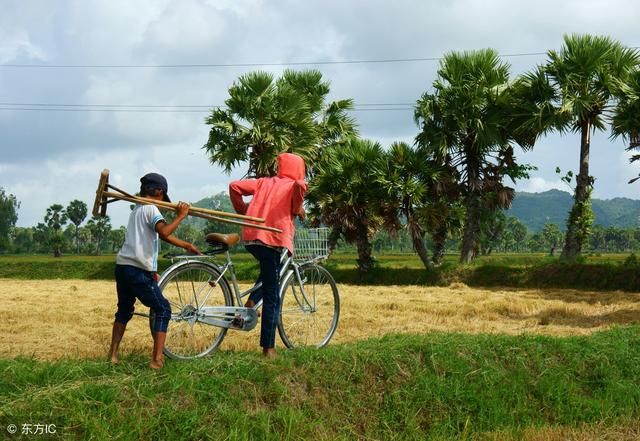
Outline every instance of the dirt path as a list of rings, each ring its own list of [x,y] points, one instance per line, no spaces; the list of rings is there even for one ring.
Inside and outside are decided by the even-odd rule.
[[[640,323],[640,294],[616,292],[595,292],[568,290],[523,290],[473,289],[463,285],[455,285],[445,288],[414,286],[342,286],[341,291],[341,320],[332,344],[381,336],[388,333],[423,333],[436,330],[449,332],[566,335],[587,334],[616,325]],[[56,359],[62,357],[100,358],[106,354],[116,302],[114,282],[73,280],[23,281],[0,279],[0,358],[11,358],[21,355],[45,359]],[[123,353],[150,351],[151,342],[146,319],[134,316],[125,336],[122,347]],[[248,333],[230,330],[220,350],[257,350],[259,327]]]

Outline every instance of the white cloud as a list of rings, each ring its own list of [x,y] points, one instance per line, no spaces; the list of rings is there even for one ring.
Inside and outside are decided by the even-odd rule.
[[[544,192],[552,189],[556,189],[564,191],[571,191],[565,183],[560,180],[550,181],[542,177],[536,177],[532,177],[528,180],[524,181],[519,181],[517,185],[517,191],[521,191],[525,192],[536,193]]]
[[[204,152],[196,144],[186,144],[167,145],[145,149],[123,149],[115,151],[95,151],[64,155],[58,159],[35,163],[26,168],[21,165],[3,165],[0,169],[5,184],[1,184],[9,194],[14,194],[21,203],[18,215],[18,226],[31,226],[42,221],[47,207],[54,203],[59,203],[65,206],[73,199],[79,199],[86,203],[90,211],[94,202],[96,189],[101,171],[106,168],[110,171],[109,182],[115,186],[129,193],[137,192],[140,184],[139,178],[149,172],[159,172],[167,178],[169,185],[169,193],[173,201],[195,202],[201,199],[228,189],[228,184],[231,180],[241,178],[241,171],[235,172],[230,176],[223,173],[221,169],[210,164]],[[108,213],[114,226],[126,224],[129,208],[127,202],[116,202],[108,205]]]
[[[4,2],[0,19],[0,64],[16,60],[27,63],[118,65],[122,64],[255,63],[438,57],[449,51],[493,47],[503,54],[541,52],[561,46],[562,33],[585,32],[609,35],[630,46],[638,46],[636,17],[640,16],[640,3],[630,0],[584,0],[521,2],[502,0],[458,0],[447,2],[364,0],[282,1],[250,0],[137,0],[133,2],[118,0],[62,0],[58,2]],[[91,204],[100,171],[109,167],[113,184],[134,192],[141,174],[154,170],[168,175],[172,197],[193,201],[225,189],[231,178],[210,165],[201,148],[209,132],[201,113],[45,112],[0,110],[0,184],[22,202],[18,223],[29,226],[41,220],[48,205],[77,198]],[[200,68],[0,69],[0,102],[87,104],[194,105],[223,105],[229,86],[241,74],[259,67]],[[437,60],[406,63],[299,65],[296,69],[317,67],[331,83],[331,99],[354,98],[357,103],[414,103],[431,85],[438,67]],[[532,180],[517,183],[520,191],[568,190],[553,171],[558,165],[564,172],[577,169],[579,139],[573,136],[544,138],[531,153],[518,153],[518,160],[539,166]],[[605,134],[594,136],[591,165],[596,180],[595,197],[637,196],[636,187],[625,184],[640,171],[627,163],[623,142],[610,142]],[[412,143],[417,131],[411,111],[355,112],[362,136],[379,141],[385,147],[400,139]],[[544,56],[508,57],[513,73],[526,71],[542,60]],[[116,203],[109,207],[117,226],[126,220],[127,205]],[[261,67],[278,75],[285,66],[265,66]]]
[[[46,61],[47,58],[44,49],[33,43],[25,30],[18,30],[13,32],[5,33],[0,30],[0,63],[9,63],[17,59],[22,58],[33,61],[38,62]]]

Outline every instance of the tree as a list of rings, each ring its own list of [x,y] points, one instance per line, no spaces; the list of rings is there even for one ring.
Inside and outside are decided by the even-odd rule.
[[[590,195],[595,181],[589,173],[589,158],[591,146],[591,135],[597,130],[603,131],[611,122],[617,100],[628,90],[627,83],[640,58],[637,52],[608,37],[572,34],[564,36],[564,44],[560,51],[548,51],[548,62],[525,76],[522,84],[528,86],[535,111],[529,115],[527,124],[540,132],[557,130],[561,133],[571,132],[580,134],[580,160],[574,195],[574,204],[568,217],[565,241],[561,257],[568,260],[576,259],[587,240],[592,222],[590,206]],[[624,132],[628,127],[613,125],[613,134]]]
[[[69,219],[75,227],[75,232],[74,236],[76,247],[76,253],[79,254],[79,239],[78,232],[80,224],[84,221],[87,215],[87,205],[83,202],[79,200],[74,200],[69,203],[66,209],[66,213]]]
[[[510,233],[513,238],[516,252],[519,252],[527,239],[528,233],[527,227],[516,217],[509,217],[506,224],[506,228]]]
[[[47,225],[49,234],[48,241],[49,246],[53,253],[54,257],[60,257],[62,248],[64,247],[65,239],[62,230],[67,221],[67,216],[64,207],[59,204],[54,204],[47,208],[45,219],[45,224]]]
[[[110,251],[114,253],[118,252],[124,243],[125,239],[126,231],[126,227],[122,226],[117,229],[113,229],[109,232],[108,236],[110,247]]]
[[[87,223],[87,227],[91,233],[91,235],[95,244],[95,250],[96,254],[101,254],[103,241],[108,235],[110,233],[111,229],[110,219],[109,216],[93,216]]]
[[[470,52],[447,54],[441,62],[437,78],[433,84],[434,93],[426,93],[416,102],[415,119],[421,130],[415,140],[424,153],[443,164],[448,162],[459,171],[461,193],[466,210],[460,261],[465,263],[474,258],[478,248],[481,209],[490,207],[493,212],[509,207],[514,195],[513,189],[503,185],[503,177],[508,176],[513,179],[526,176],[527,167],[517,165],[511,143],[516,142],[525,149],[532,148],[535,137],[526,129],[515,130],[513,112],[520,101],[509,86],[509,65],[501,61],[495,50],[487,49]]]
[[[462,230],[465,216],[465,210],[458,182],[460,175],[457,169],[451,165],[451,159],[447,156],[442,164],[438,164],[433,160],[429,161],[437,167],[437,178],[427,189],[426,202],[417,211],[419,218],[430,236],[432,249],[432,261],[435,266],[442,264],[447,242],[451,235],[459,235]]]
[[[546,223],[542,229],[541,234],[544,245],[549,251],[550,256],[554,256],[557,248],[561,243],[563,239],[563,234],[557,224],[551,223]]]
[[[426,232],[420,221],[418,214],[427,203],[428,188],[433,186],[438,177],[438,170],[433,162],[427,161],[426,157],[419,153],[404,142],[397,142],[392,144],[389,151],[383,155],[381,163],[382,168],[377,179],[386,191],[378,205],[383,208],[382,213],[386,228],[394,235],[402,226],[402,221],[404,220],[412,242],[413,247],[426,269],[432,266],[424,239]]]
[[[310,216],[319,222],[332,228],[335,234],[343,237],[347,243],[355,243],[358,251],[358,268],[364,274],[374,267],[374,260],[372,256],[371,238],[383,223],[378,205],[384,190],[377,179],[382,165],[383,158],[380,144],[367,140],[351,138],[342,145],[329,146],[316,167],[316,175],[309,185],[308,199]]]
[[[640,149],[640,67],[636,67],[629,77],[625,88],[613,113],[612,120],[612,138],[617,138],[621,136],[626,139],[629,143],[627,150],[634,153],[630,159],[632,163],[640,160],[640,155],[638,152]],[[640,176],[630,180],[631,184],[640,178]]]
[[[7,252],[10,247],[10,235],[18,219],[17,212],[20,205],[16,198],[13,194],[7,194],[4,189],[0,186],[0,253]]]
[[[33,228],[28,228],[14,227],[12,237],[13,248],[12,252],[18,253],[19,254],[24,253],[28,253],[36,251],[35,245],[33,238]]]
[[[275,80],[272,74],[260,71],[249,73],[242,76],[229,88],[229,97],[225,102],[227,109],[215,108],[205,122],[211,126],[207,143],[203,147],[207,152],[212,163],[222,166],[227,173],[243,162],[248,162],[248,177],[274,176],[276,172],[276,156],[284,152],[295,153],[303,157],[308,165],[314,164],[318,159],[323,148],[356,134],[355,121],[345,113],[354,106],[352,100],[340,100],[329,103],[325,102],[330,90],[328,82],[323,81],[321,73],[317,70],[299,71],[286,70],[280,79]]]
[[[32,236],[35,243],[37,252],[49,252],[49,247],[48,243],[51,229],[44,223],[39,223],[34,227],[32,227]]]
[[[482,210],[480,220],[480,233],[478,243],[479,253],[483,255],[491,255],[494,249],[501,245],[504,251],[508,251],[514,240],[511,232],[507,230],[507,218],[503,211],[495,213],[489,210]]]

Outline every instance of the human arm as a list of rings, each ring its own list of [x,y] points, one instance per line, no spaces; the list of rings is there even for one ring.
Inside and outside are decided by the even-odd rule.
[[[177,205],[177,216],[172,222],[168,224],[163,220],[158,221],[155,225],[155,229],[161,239],[173,245],[184,249],[195,254],[202,254],[197,247],[191,243],[182,240],[172,235],[174,232],[187,215],[190,207],[189,204],[180,201]]]
[[[249,205],[243,201],[243,196],[253,195],[256,190],[258,181],[255,179],[248,179],[246,180],[240,180],[231,182],[229,186],[229,193],[231,202],[236,212],[240,214],[246,214]]]
[[[292,200],[292,215],[300,217],[301,221],[305,217],[305,213],[303,204],[304,200],[304,196],[307,190],[307,183],[303,180],[296,180],[293,187]]]

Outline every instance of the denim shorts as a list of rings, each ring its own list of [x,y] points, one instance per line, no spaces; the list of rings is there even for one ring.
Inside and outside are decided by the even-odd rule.
[[[115,275],[118,300],[118,306],[114,321],[125,324],[132,318],[136,299],[139,299],[142,304],[150,308],[154,313],[155,319],[153,325],[153,332],[166,332],[168,327],[168,323],[171,316],[171,308],[169,302],[162,294],[153,276],[153,273],[133,266],[125,265],[116,265]]]

